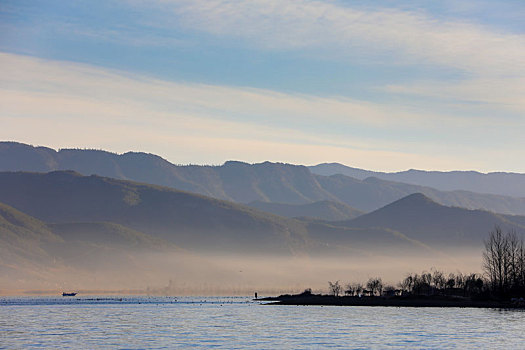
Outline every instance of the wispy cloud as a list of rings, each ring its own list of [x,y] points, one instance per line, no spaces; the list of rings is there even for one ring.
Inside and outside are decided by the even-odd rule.
[[[17,48],[11,52],[27,52],[37,55],[71,59],[117,67],[116,56],[122,53],[127,70],[137,68],[143,72],[154,72],[157,76],[174,71],[174,76],[215,82],[226,81],[230,73],[238,85],[268,86],[280,91],[279,79],[273,76],[271,84],[260,83],[262,79],[242,79],[249,66],[272,75],[272,59],[268,57],[275,53],[288,60],[295,59],[303,66],[321,72],[333,64],[342,69],[351,67],[352,72],[359,71],[355,80],[352,74],[341,74],[355,85],[362,84],[367,91],[370,101],[380,102],[385,92],[403,104],[417,105],[419,109],[440,111],[445,104],[463,108],[467,102],[481,115],[488,113],[510,113],[517,117],[524,112],[525,60],[525,33],[516,25],[512,31],[503,26],[489,26],[465,15],[474,12],[480,14],[482,8],[496,12],[498,6],[505,8],[493,17],[513,19],[515,15],[500,12],[525,10],[523,5],[495,4],[485,1],[446,1],[451,10],[447,12],[426,11],[418,4],[406,1],[381,1],[365,4],[359,1],[281,0],[133,0],[109,1],[88,7],[80,2],[51,2],[32,6],[9,2],[1,8],[8,18],[0,26],[6,34],[0,37],[0,46],[5,49]],[[388,81],[388,76],[378,80],[378,71],[403,71],[407,75],[396,74],[395,81]],[[265,53],[264,64],[250,65],[255,51]],[[238,60],[227,54],[232,51],[249,54],[251,58]],[[285,91],[303,91],[299,83],[289,83]],[[354,120],[365,105],[361,100],[350,120]],[[246,68],[243,72],[231,68],[237,61]],[[332,99],[330,115],[339,105]],[[408,115],[404,113],[386,120],[402,119]],[[321,84],[316,88],[320,95],[326,95]],[[24,46],[21,42],[33,40],[35,44]],[[272,95],[267,101],[278,100],[280,96]],[[345,110],[352,98],[343,102]],[[464,14],[451,17],[451,12]],[[206,73],[217,74],[210,79]],[[195,70],[185,76],[186,70]],[[218,69],[214,71],[216,57]],[[198,61],[202,65],[188,63]],[[302,77],[290,77],[297,81]]]
[[[409,82],[385,87],[383,91],[435,98],[447,97],[449,102],[476,102],[516,112],[524,112],[523,100],[525,81],[525,34],[510,33],[470,22],[433,16],[421,10],[413,11],[383,8],[366,9],[347,6],[340,2],[308,0],[255,0],[251,1],[229,0],[164,0],[156,2],[176,18],[179,25],[220,38],[228,37],[243,41],[245,45],[265,50],[296,51],[330,60],[345,61],[373,66],[411,65],[431,67],[456,71],[454,80],[439,78],[422,82]]]
[[[374,169],[401,169],[413,167],[433,169],[472,168],[491,170],[499,166],[509,169],[518,169],[506,157],[516,157],[520,149],[511,143],[495,148],[490,140],[479,146],[487,134],[518,133],[518,127],[508,128],[488,119],[489,128],[480,124],[475,127],[454,117],[428,113],[420,114],[394,105],[390,106],[336,97],[331,98],[281,93],[260,89],[168,82],[140,75],[72,63],[46,60],[11,54],[0,54],[0,65],[4,73],[0,76],[0,138],[36,143],[57,147],[99,147],[117,151],[144,150],[164,155],[173,162],[186,163],[192,162],[219,163],[230,158],[251,161],[271,160],[298,163],[314,163],[324,161],[337,161]],[[504,153],[497,164],[486,160],[487,152]],[[515,139],[519,146],[523,146],[521,139]]]
[[[273,49],[303,49],[318,47],[330,49],[329,55],[337,51],[345,59],[356,57],[373,58],[376,54],[387,55],[389,61],[395,60],[399,63],[437,64],[476,73],[500,75],[523,73],[525,69],[525,36],[498,32],[476,24],[438,19],[420,11],[413,12],[390,9],[363,10],[345,6],[339,3],[308,0],[281,1],[277,0],[254,0],[250,1],[230,0],[170,0],[158,2],[165,6],[170,6],[175,16],[188,27],[220,36],[230,36],[246,39],[250,44]]]
[[[443,103],[449,103],[456,100],[460,103],[472,103],[474,108],[481,109],[489,109],[493,113],[499,113],[503,110],[514,112],[518,116],[525,111],[525,77],[515,77],[492,79],[485,77],[452,82],[446,81],[428,81],[409,83],[401,85],[394,85],[386,86],[384,90],[391,93],[431,97],[438,99]]]
[[[245,122],[258,120],[268,124],[277,123],[281,126],[322,119],[325,123],[377,125],[397,124],[402,119],[411,120],[420,118],[416,114],[398,113],[374,104],[341,97],[327,98],[309,95],[280,93],[269,90],[162,81],[144,76],[98,68],[86,65],[63,62],[57,62],[1,53],[0,60],[6,69],[1,78],[2,85],[11,90],[32,91],[34,95],[47,94],[42,101],[51,99],[58,94],[62,97],[67,97],[69,101],[84,101],[82,107],[75,110],[80,113],[88,108],[91,103],[98,107],[113,104],[112,108],[119,104],[119,109],[112,109],[116,114],[125,115],[129,112],[141,110],[145,113],[171,113],[175,112],[190,113],[195,116]],[[34,108],[34,105],[25,104],[16,108]]]
[[[444,105],[462,109],[468,104],[481,115],[488,113],[512,113],[516,117],[525,111],[525,34],[521,31],[506,31],[461,18],[432,14],[421,9],[410,10],[410,6],[391,8],[376,6],[356,6],[355,2],[304,0],[160,0],[147,2],[131,0],[127,3],[132,7],[143,9],[146,14],[140,22],[168,31],[184,29],[198,33],[202,33],[226,42],[232,42],[254,49],[279,52],[297,52],[303,57],[326,60],[327,64],[334,61],[360,65],[366,70],[373,71],[374,67],[419,67],[430,73],[423,78],[409,78],[375,87],[377,91],[386,92],[420,108],[440,110]],[[451,5],[455,11],[472,11],[472,7],[481,5],[469,2]],[[440,77],[440,71],[446,72]]]

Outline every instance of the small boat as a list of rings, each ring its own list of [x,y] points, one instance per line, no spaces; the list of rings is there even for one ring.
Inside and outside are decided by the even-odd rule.
[[[69,296],[76,296],[77,294],[77,292],[68,292],[70,293],[66,292],[64,292],[63,291],[62,296],[66,297]]]

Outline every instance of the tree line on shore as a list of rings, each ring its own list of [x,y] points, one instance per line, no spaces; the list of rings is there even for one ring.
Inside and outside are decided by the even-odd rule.
[[[500,227],[496,226],[490,233],[488,239],[484,242],[485,247],[483,253],[483,274],[471,273],[472,274],[452,273],[447,274],[435,268],[428,272],[409,274],[397,284],[397,288],[392,285],[385,285],[380,277],[370,278],[365,284],[359,283],[349,283],[344,286],[338,281],[329,282],[329,294],[337,297],[342,295],[351,296],[390,296],[413,295],[417,296],[426,295],[444,295],[486,299],[490,298],[505,299],[520,297],[525,297],[525,246],[523,237],[518,235],[514,230],[504,233]],[[307,294],[312,290],[306,290]]]

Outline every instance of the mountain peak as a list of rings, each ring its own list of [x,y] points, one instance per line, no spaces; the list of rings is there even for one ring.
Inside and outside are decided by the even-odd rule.
[[[445,210],[452,209],[437,203],[430,198],[421,193],[413,193],[374,211],[357,218],[353,222],[365,223],[370,224],[374,222],[377,223],[384,221],[400,221],[408,223],[415,220],[419,220],[423,217]]]
[[[433,202],[435,203],[432,199],[422,193],[418,192],[409,195],[401,199],[400,200],[400,201],[405,200],[416,201]]]
[[[228,160],[222,165],[226,167],[229,166],[249,166],[249,164],[245,162],[232,160]]]
[[[416,208],[416,207],[432,205],[435,206],[443,206],[436,202],[427,196],[423,194],[418,192],[419,193],[414,193],[404,197],[384,207],[384,208],[391,207],[397,207],[401,206],[406,207],[408,206]]]
[[[62,176],[80,177],[84,176],[80,173],[76,171],[72,170],[55,170],[57,171],[52,171],[45,174],[47,176],[53,176],[51,177]]]

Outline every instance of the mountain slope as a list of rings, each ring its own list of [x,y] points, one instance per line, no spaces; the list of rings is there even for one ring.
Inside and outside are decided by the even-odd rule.
[[[370,171],[346,166],[338,163],[325,163],[308,167],[315,174],[326,176],[340,174],[363,180],[369,177],[373,177],[389,181],[400,182],[422,186],[431,187],[443,191],[452,191],[461,190],[480,193],[485,193],[504,196],[525,197],[525,174],[498,172],[494,172],[486,174],[474,171],[452,171],[448,172],[416,170],[412,169],[406,171],[390,173]]]
[[[61,238],[53,233],[46,224],[15,209],[0,202],[0,264],[5,268],[13,268],[26,266],[31,266],[45,263],[47,264],[53,261],[53,257],[42,247],[47,244],[58,244],[62,242]]]
[[[415,193],[375,211],[361,216],[355,219],[333,224],[345,227],[362,228],[386,228],[401,232],[406,235],[421,242],[429,244],[435,247],[440,246],[468,245],[473,246],[481,246],[489,231],[497,225],[506,230],[513,229],[519,232],[525,232],[525,226],[521,225],[519,221],[525,218],[501,215],[481,210],[470,210],[462,208],[444,206],[439,204],[422,194]]]
[[[312,278],[312,273],[319,274],[323,280],[328,273],[347,271],[342,262],[348,263],[349,259],[355,262],[400,254],[408,256],[423,249],[427,256],[434,252],[420,243],[401,234],[382,229],[357,229],[327,225],[320,222],[308,224],[311,237],[323,249],[315,249],[310,256],[277,257],[271,252],[261,258],[253,254],[253,249],[246,247],[240,251],[222,257],[219,248],[211,254],[201,254],[185,251],[162,239],[113,223],[70,223],[46,224],[6,205],[1,204],[0,212],[0,293],[29,291],[39,293],[46,292],[59,293],[65,290],[74,290],[83,293],[96,293],[102,290],[122,293],[131,290],[149,294],[153,291],[147,286],[157,286],[156,290],[162,293],[171,293],[175,290],[182,291],[194,288],[204,291],[216,293],[214,283],[232,285],[236,290],[240,283],[259,283],[256,291],[269,283],[289,283],[290,279]],[[247,273],[242,274],[239,266]],[[14,244],[6,245],[11,240]]]
[[[443,205],[459,206],[471,209],[483,209],[506,214],[525,215],[525,198],[519,198],[462,191],[444,192],[433,188],[383,180],[376,177],[361,179],[340,175],[324,176],[312,174],[307,167],[287,164],[266,162],[258,164],[251,164],[230,161],[221,166],[177,166],[157,156],[150,154],[130,152],[120,155],[103,151],[66,149],[58,151],[42,147],[34,147],[22,144],[0,142],[0,170],[46,171],[51,170],[74,170],[86,175],[95,174],[114,178],[144,182],[196,193],[215,198],[242,203],[249,203],[255,201],[295,204],[306,204],[321,201],[332,201],[344,203],[360,210],[369,212],[410,194],[421,192]],[[351,175],[363,177],[363,170],[353,169],[359,172]],[[516,185],[514,193],[520,193],[522,187]]]
[[[432,264],[445,261],[454,265],[456,252],[474,251],[477,260],[483,240],[495,224],[522,232],[525,217],[516,217],[442,206],[420,194],[411,195],[356,219],[336,222],[300,221],[279,217],[236,204],[162,187],[69,172],[54,172],[46,174],[17,172],[0,174],[0,198],[53,224],[46,224],[6,205],[0,206],[0,251],[0,282],[4,285],[28,286],[37,281],[50,288],[62,279],[72,280],[79,285],[143,285],[152,272],[163,270],[156,280],[173,275],[203,273],[199,279],[208,278],[218,256],[225,254],[230,261],[222,260],[223,266],[239,266],[238,256],[264,257],[263,269],[274,258],[306,256],[337,261],[350,261],[354,264],[365,263],[369,268],[376,262],[392,262],[400,256],[415,262],[428,261]],[[172,243],[194,250],[188,255]],[[14,242],[10,247],[3,242]]]
[[[117,247],[120,249],[124,249],[130,252],[147,249],[153,251],[174,251],[181,250],[177,246],[157,237],[152,236],[126,227],[122,225],[111,223],[100,223],[94,222],[92,223],[71,223],[49,224],[47,226],[53,233],[61,238],[66,243],[70,245],[89,245],[93,247]]]
[[[315,178],[306,167],[286,164],[266,162],[252,165],[241,162],[230,161],[221,166],[177,166],[155,155],[143,153],[129,152],[121,155],[98,150],[63,149],[59,151],[43,147],[33,147],[28,145],[4,141],[0,145],[0,171],[23,171],[46,172],[58,170],[73,170],[85,175],[95,174],[102,176],[149,183],[197,193],[216,198],[245,203],[258,200],[299,204],[335,198],[320,187]]]
[[[0,201],[8,204],[43,221],[55,223],[82,222],[111,222],[163,238],[187,247],[231,250],[249,248],[255,251],[260,250],[282,252],[302,249],[306,243],[303,230],[295,221],[260,212],[254,209],[228,202],[167,188],[95,176],[85,176],[72,172],[53,172],[45,174],[16,172],[18,173],[0,173]]]
[[[134,251],[146,250],[151,251],[182,251],[177,246],[159,238],[142,233],[114,223],[72,223],[48,224],[0,202],[0,248],[3,252],[0,256],[5,264],[12,260],[7,258],[8,254],[37,262],[47,260],[61,259],[67,250],[83,250],[87,246],[101,246],[110,247],[121,250]]]
[[[181,265],[191,263],[200,266],[206,262],[166,241],[116,224],[108,223],[79,223],[47,224],[0,202],[0,281],[1,291],[37,290],[76,289],[78,285],[87,288],[105,288],[109,286],[141,286],[149,280],[159,278],[159,270],[165,276],[169,276],[169,272]]]
[[[380,178],[380,175],[385,173],[371,171],[358,168],[351,167],[338,163],[323,163],[311,166],[308,166],[309,170],[314,174],[323,176],[342,175],[348,176],[359,180],[363,180],[369,177],[376,177]]]
[[[241,205],[168,188],[96,176],[85,176],[69,171],[43,173],[10,172],[0,173],[0,200],[39,219],[53,224],[49,226],[63,239],[82,241],[86,239],[93,245],[101,245],[107,239],[110,246],[112,240],[120,241],[118,235],[122,231],[128,241],[143,240],[141,233],[174,243],[180,247],[202,252],[225,253],[259,253],[269,255],[290,255],[310,253],[327,253],[341,245],[357,250],[365,248],[360,235],[367,236],[367,249],[378,252],[385,248],[380,237],[388,236],[400,246],[409,249],[413,242],[395,233],[379,230],[356,235],[326,223],[313,224],[274,215]],[[368,244],[375,240],[377,245]]]
[[[256,201],[254,202],[248,203],[248,206],[267,212],[286,217],[307,217],[329,221],[338,221],[351,219],[363,214],[364,213],[343,203],[331,201],[321,201],[312,203],[296,205],[291,204],[268,202]]]
[[[469,209],[482,209],[499,213],[515,215],[525,215],[525,198],[518,198],[487,194],[482,194],[465,191],[451,191],[453,192],[440,191],[432,188],[383,180],[377,178],[371,177],[361,180],[356,179],[343,175],[321,176],[317,174],[317,179],[320,185],[327,191],[333,193],[337,196],[339,200],[351,206],[367,212],[377,209],[387,204],[411,194],[416,193],[422,193],[429,197],[433,200],[443,205],[463,207]]]

